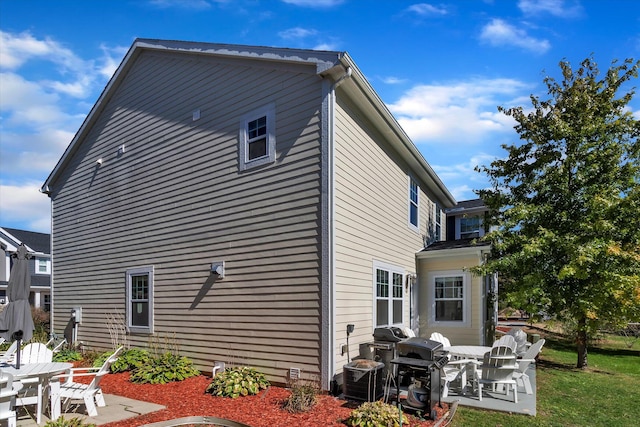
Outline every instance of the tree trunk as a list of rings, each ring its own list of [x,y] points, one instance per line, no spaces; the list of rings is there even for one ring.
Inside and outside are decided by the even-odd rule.
[[[588,365],[587,354],[587,341],[586,318],[582,316],[578,321],[578,327],[576,341],[577,339],[577,368],[582,369],[586,369]]]

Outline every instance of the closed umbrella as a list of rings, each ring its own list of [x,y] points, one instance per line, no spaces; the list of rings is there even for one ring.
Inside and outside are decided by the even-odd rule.
[[[8,296],[9,302],[0,315],[0,336],[8,340],[18,340],[17,361],[16,368],[20,368],[20,340],[28,341],[32,338],[34,327],[29,300],[31,281],[28,260],[31,256],[24,245],[20,245],[17,251],[12,255],[13,263],[8,284]]]

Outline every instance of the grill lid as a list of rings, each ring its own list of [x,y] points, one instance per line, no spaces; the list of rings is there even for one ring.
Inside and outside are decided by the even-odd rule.
[[[395,342],[399,342],[408,338],[402,329],[397,327],[377,327],[374,331],[374,340],[379,341]]]
[[[437,341],[417,337],[413,337],[398,343],[397,346],[398,355],[402,357],[411,357],[429,361],[433,361],[441,357],[446,354],[441,343]]]

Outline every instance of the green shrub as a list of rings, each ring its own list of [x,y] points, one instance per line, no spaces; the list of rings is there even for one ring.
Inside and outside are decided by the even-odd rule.
[[[344,423],[350,427],[398,427],[405,421],[397,407],[380,401],[374,402],[366,402],[351,412],[350,416]]]
[[[167,352],[162,355],[148,359],[146,363],[132,371],[130,381],[136,383],[165,384],[171,382],[183,380],[201,374],[194,366],[192,361],[186,357]]]
[[[111,372],[118,373],[116,372],[132,371],[148,363],[151,357],[148,351],[143,349],[130,348],[123,351],[119,354],[117,359],[111,366]]]
[[[207,388],[206,392],[216,396],[236,398],[240,396],[255,395],[262,389],[266,389],[269,384],[264,375],[253,368],[247,367],[236,367],[227,369],[224,372],[217,374]]]
[[[44,427],[96,427],[96,424],[85,424],[81,418],[76,418],[66,419],[62,416],[53,421],[47,421]]]
[[[109,351],[103,352],[95,354],[95,357],[93,357],[92,364],[93,367],[102,367],[107,359],[113,354],[115,350],[111,350]]]
[[[291,413],[304,412],[308,411],[316,404],[319,391],[318,385],[314,383],[306,383],[296,382],[291,388],[291,394],[285,401],[282,408]]]
[[[82,354],[78,351],[74,349],[70,348],[65,348],[53,354],[53,362],[71,362],[83,360]]]

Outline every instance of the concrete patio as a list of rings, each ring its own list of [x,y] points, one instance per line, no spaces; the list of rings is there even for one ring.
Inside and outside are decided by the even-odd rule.
[[[535,364],[531,364],[528,368],[526,372],[530,379],[533,391],[531,395],[526,394],[524,388],[518,387],[518,402],[514,404],[512,394],[507,397],[504,393],[494,392],[488,389],[483,389],[483,401],[478,400],[478,396],[469,391],[464,395],[457,393],[455,389],[452,389],[447,397],[442,399],[443,402],[451,403],[458,401],[459,405],[484,409],[536,416],[536,410],[537,395],[536,384],[536,373]]]
[[[65,419],[80,418],[89,423],[95,424],[99,426],[113,422],[120,421],[140,415],[158,411],[166,408],[164,406],[152,403],[130,399],[121,396],[105,394],[106,407],[98,408],[98,416],[94,417],[87,417],[84,405],[71,405],[67,411],[62,414]],[[17,427],[38,426],[32,416],[33,406],[24,408],[25,407],[19,407]],[[40,425],[43,426],[49,420],[47,411],[46,410]]]

